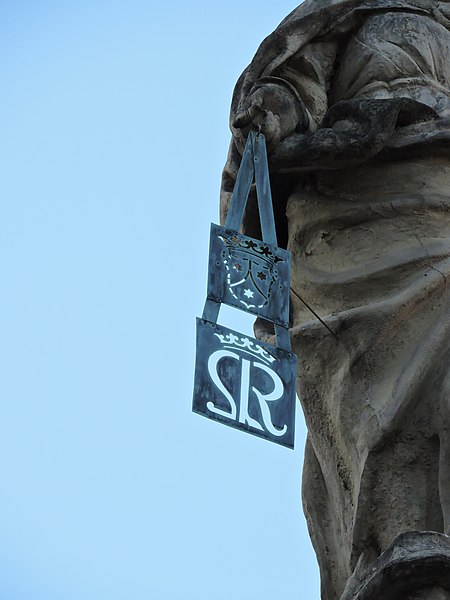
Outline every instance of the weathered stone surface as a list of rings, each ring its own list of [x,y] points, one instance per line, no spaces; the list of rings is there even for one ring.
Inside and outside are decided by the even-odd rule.
[[[361,576],[354,575],[349,581],[341,600],[413,600],[417,599],[448,600],[450,596],[450,538],[445,535],[432,532],[408,532],[399,536],[389,548],[385,550],[377,560]]]
[[[289,15],[263,43],[236,86],[231,115],[233,138],[223,179],[222,210],[226,212],[246,134],[251,127],[260,126],[268,138],[274,200],[279,238],[293,252],[292,287],[336,333],[332,336],[292,294],[292,342],[299,359],[299,391],[309,432],[306,450],[303,483],[304,508],[321,571],[323,600],[443,600],[449,600],[449,554],[450,506],[450,248],[450,3],[430,0],[308,0]],[[257,236],[257,217],[251,207],[247,212],[246,232]],[[262,322],[255,326],[260,337],[272,335]]]

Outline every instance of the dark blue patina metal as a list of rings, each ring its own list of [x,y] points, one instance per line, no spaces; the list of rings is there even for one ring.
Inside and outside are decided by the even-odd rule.
[[[278,247],[272,203],[265,140],[263,134],[251,132],[248,137],[224,228],[212,223],[208,275],[208,293],[202,319],[197,319],[197,351],[193,408],[195,412],[286,446],[293,447],[294,435],[296,359],[290,351],[289,329],[290,253]],[[222,303],[251,313],[275,323],[276,347],[270,345],[220,326],[217,321]],[[263,241],[239,233],[253,179],[255,180]]]
[[[295,388],[296,358],[292,353],[211,322],[197,318],[197,349],[195,373],[193,411],[212,419],[290,448],[294,448]]]
[[[289,309],[290,253],[275,246],[238,233],[234,230],[212,224],[211,229],[208,281],[208,298],[214,301],[226,304],[257,315],[284,327],[288,328]]]

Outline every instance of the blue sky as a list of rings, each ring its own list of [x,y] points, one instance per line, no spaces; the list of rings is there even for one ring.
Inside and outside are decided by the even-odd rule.
[[[9,600],[234,600],[319,597],[318,573],[301,509],[300,486],[305,431],[299,410],[295,452],[191,414],[196,316],[201,314],[206,291],[206,268],[210,221],[217,222],[220,176],[229,143],[228,113],[233,85],[265,35],[295,6],[296,2],[237,2],[113,0],[50,1],[4,0],[0,5],[1,234],[0,393],[0,597]],[[230,309],[222,310],[220,322],[250,333],[252,320]]]

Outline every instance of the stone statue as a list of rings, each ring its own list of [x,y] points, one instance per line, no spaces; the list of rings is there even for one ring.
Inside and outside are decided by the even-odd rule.
[[[260,127],[268,141],[272,187],[279,239],[292,252],[291,339],[298,358],[298,388],[308,428],[303,481],[303,502],[310,533],[320,566],[323,600],[450,599],[450,329],[450,2],[431,0],[305,0],[263,43],[236,85],[231,112],[232,144],[223,177],[222,210],[226,213],[247,131]],[[254,208],[248,207],[245,232],[258,237]],[[271,334],[265,322],[256,324],[257,336],[264,338]],[[318,314],[327,328],[312,314],[307,305]]]

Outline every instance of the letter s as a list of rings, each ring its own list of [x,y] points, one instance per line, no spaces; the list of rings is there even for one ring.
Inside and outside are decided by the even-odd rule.
[[[212,412],[236,421],[237,411],[236,403],[233,398],[222,382],[218,374],[217,367],[220,360],[225,357],[230,357],[239,361],[240,359],[238,355],[232,352],[223,350],[219,350],[210,355],[208,362],[208,371],[212,381],[223,395],[225,396],[230,405],[231,412],[230,412],[217,408],[212,401],[207,401],[207,408]]]

